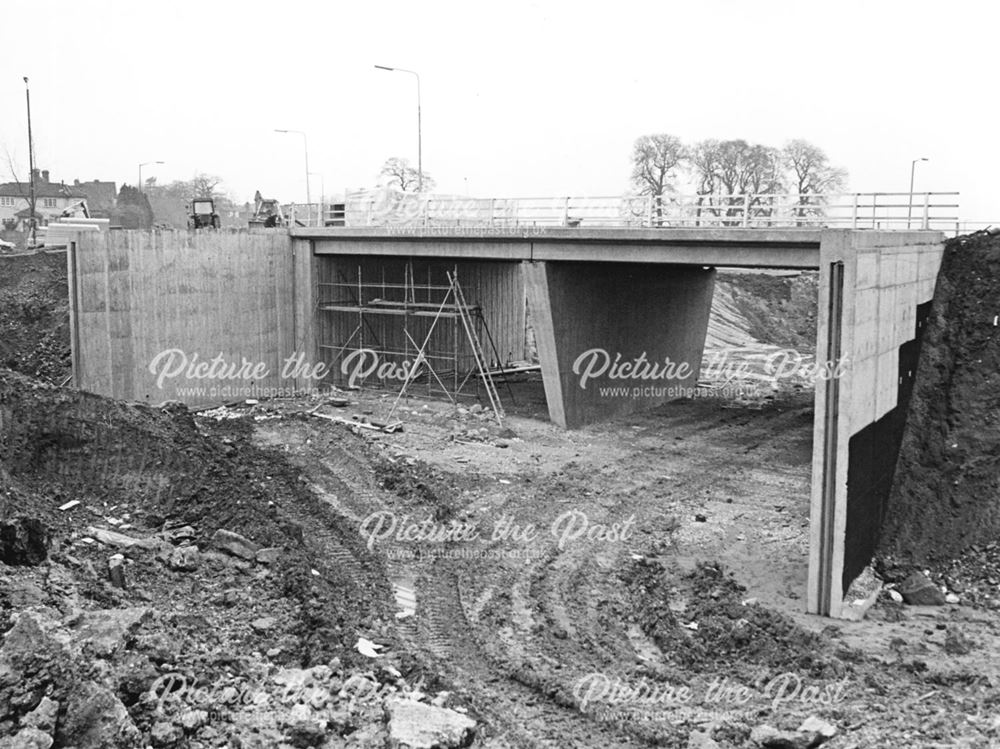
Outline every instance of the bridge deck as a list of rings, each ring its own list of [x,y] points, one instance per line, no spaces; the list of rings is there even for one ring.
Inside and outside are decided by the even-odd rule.
[[[479,227],[292,227],[293,238],[311,240],[316,255],[370,255],[516,261],[621,262],[737,267],[818,269],[822,229],[810,228],[747,229],[739,228],[679,228],[645,229],[545,227],[503,228]]]

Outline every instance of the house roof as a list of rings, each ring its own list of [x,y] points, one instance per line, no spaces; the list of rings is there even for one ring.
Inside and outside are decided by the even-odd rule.
[[[69,189],[76,192],[84,194],[91,209],[108,208],[114,208],[118,194],[115,182],[94,180],[87,182],[80,182],[76,179]]]
[[[35,182],[35,192],[36,198],[87,198],[86,194],[60,183],[46,182]],[[0,183],[0,196],[28,199],[29,195],[29,184],[25,182]]]

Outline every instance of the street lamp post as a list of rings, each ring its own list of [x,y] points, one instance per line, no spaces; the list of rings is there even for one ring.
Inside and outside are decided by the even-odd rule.
[[[911,223],[913,203],[915,166],[918,161],[928,161],[929,159],[925,157],[920,157],[911,161],[911,173],[909,193],[907,228],[911,228]]]
[[[141,194],[143,192],[142,169],[144,166],[156,164],[159,165],[166,163],[162,161],[152,161],[150,162],[143,162],[138,165],[139,173],[139,190]]]
[[[375,65],[374,67],[381,70],[402,72],[411,74],[415,76],[417,85],[417,103],[418,137],[418,192],[422,192],[422,141],[421,108],[420,77],[416,71],[379,65]]]
[[[309,210],[311,211],[311,196],[309,182],[309,174],[308,151],[307,138],[306,133],[300,130],[280,129],[275,129],[275,132],[284,133],[293,133],[301,135],[303,139],[304,149],[305,168],[306,178],[306,183],[307,205],[310,206]]]
[[[26,89],[27,121],[29,148],[29,229],[30,242],[33,247],[36,241],[36,204],[35,181],[35,172],[31,123],[30,96],[30,91],[28,83],[28,76],[23,77]]]

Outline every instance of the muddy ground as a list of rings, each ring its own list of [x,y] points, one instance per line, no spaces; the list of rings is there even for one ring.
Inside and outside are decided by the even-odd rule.
[[[328,421],[323,415],[381,416],[391,398],[377,392],[351,393],[342,408],[314,399],[273,401],[205,412],[115,403],[6,371],[0,374],[0,629],[0,746],[321,747],[418,745],[416,725],[437,725],[427,746],[538,747],[955,747],[1000,746],[999,614],[978,597],[939,607],[905,606],[885,595],[863,622],[834,621],[804,615],[813,393],[795,381],[749,389],[739,397],[709,397],[675,402],[643,414],[568,432],[546,422],[540,383],[524,377],[502,430],[482,410],[411,398],[399,414],[405,428],[393,434]],[[749,318],[810,280],[751,281],[759,289],[749,303],[737,283],[721,294],[712,335],[769,351],[782,344]],[[407,720],[397,696],[425,711]],[[786,319],[808,319],[809,310],[790,306]]]

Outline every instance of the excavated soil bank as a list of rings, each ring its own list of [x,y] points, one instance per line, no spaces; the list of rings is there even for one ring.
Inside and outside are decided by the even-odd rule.
[[[13,256],[0,256],[0,366],[55,384],[63,382],[71,373],[66,257],[64,252],[41,253]]]
[[[977,546],[985,547],[995,542],[1000,526],[1000,428],[1000,237],[983,232],[953,239],[947,243],[921,351],[918,372],[880,543],[880,554],[902,563],[918,565],[946,562]]]

